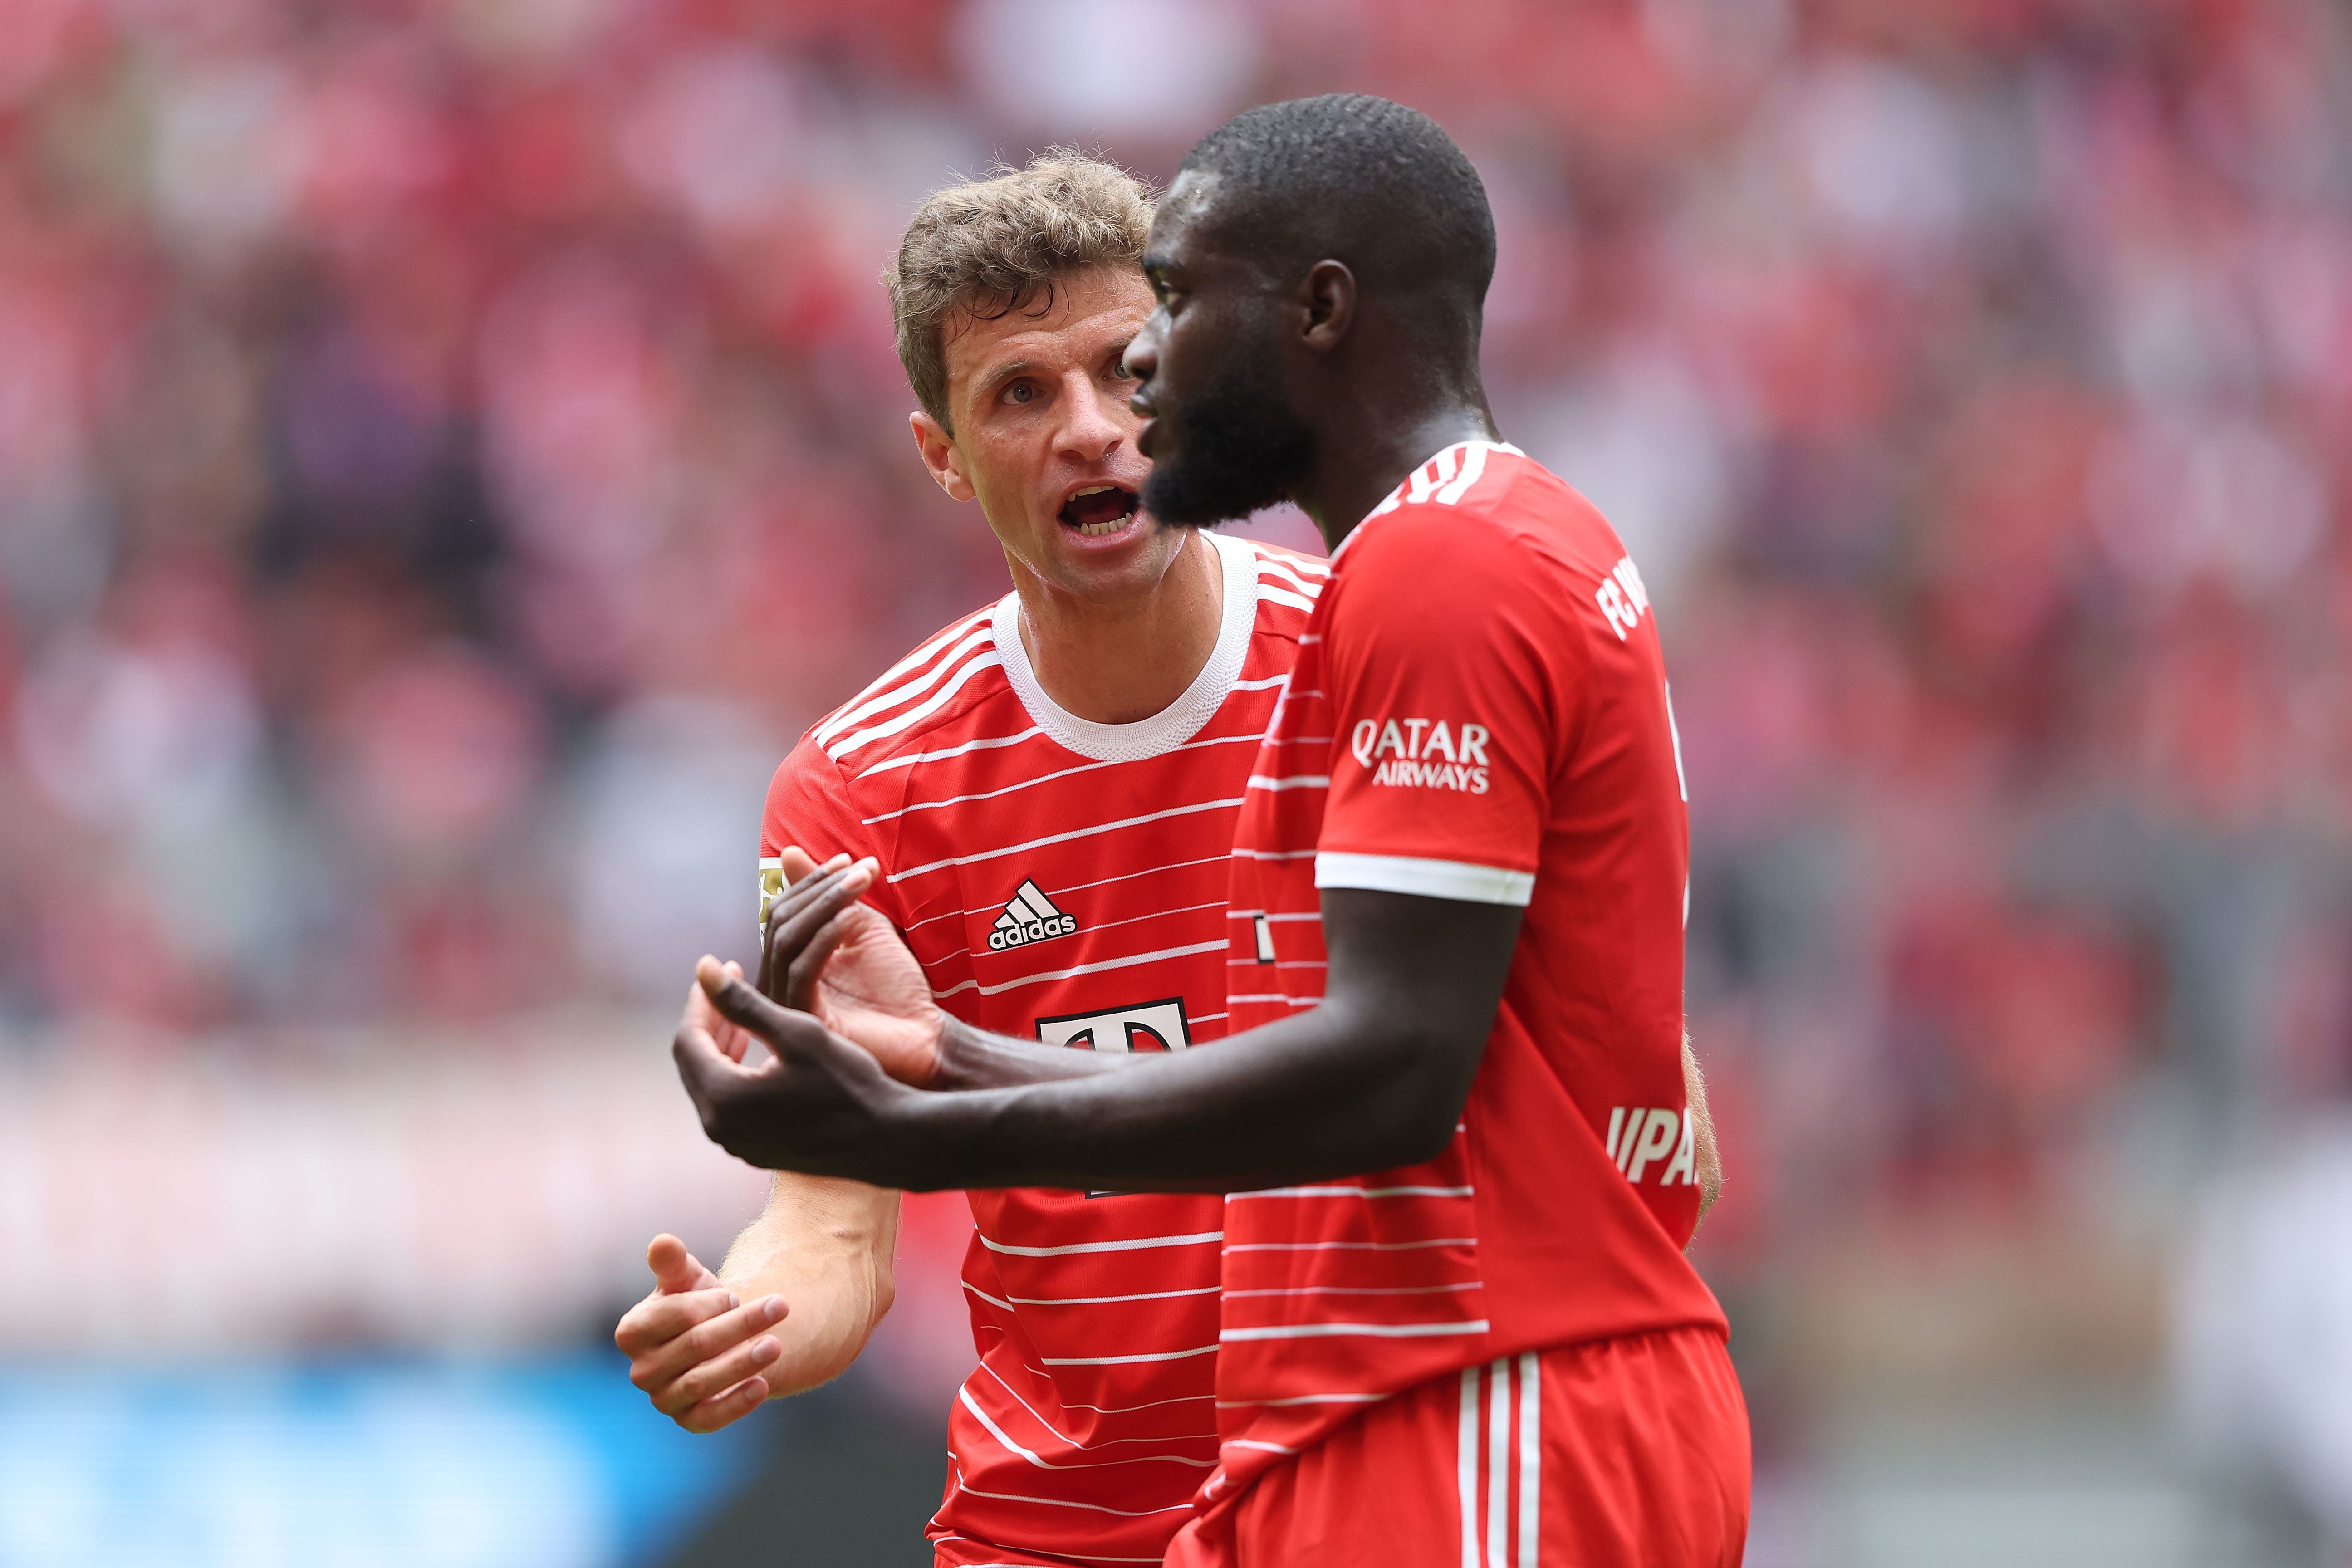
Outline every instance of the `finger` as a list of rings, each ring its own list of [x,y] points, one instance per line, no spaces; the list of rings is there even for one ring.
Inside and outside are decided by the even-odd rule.
[[[801,880],[819,867],[813,855],[797,846],[786,846],[782,851],[781,858],[783,880],[788,885]]]
[[[698,978],[720,1016],[765,1041],[780,1055],[795,1044],[804,1044],[825,1033],[821,1024],[804,1013],[788,1011],[739,978],[727,976],[719,965],[707,961],[698,967]],[[722,1073],[717,1065],[724,1060],[713,1048],[706,1053],[691,1051],[691,1042],[682,1035],[673,1052],[679,1057],[682,1073],[692,1064],[707,1090],[716,1091],[739,1083],[755,1069],[735,1068]]]
[[[674,1066],[709,1138],[719,1142],[719,1110],[722,1101],[755,1070],[742,1067],[719,1049],[707,1031],[682,1028],[674,1036],[672,1048]]]
[[[690,1368],[653,1394],[653,1402],[664,1414],[677,1415],[712,1395],[738,1385],[743,1379],[758,1375],[782,1355],[781,1342],[774,1336],[763,1333]]]
[[[851,931],[857,912],[854,908],[843,908],[821,927],[786,967],[782,997],[784,1006],[808,1013],[815,1013],[814,999],[817,984],[827,961]]]
[[[622,1319],[614,1334],[616,1345],[632,1359],[655,1351],[700,1325],[740,1306],[736,1296],[722,1288],[680,1294],[653,1294],[637,1303]]]
[[[835,879],[856,871],[859,863],[854,864],[845,854],[836,856],[820,867],[814,868],[809,875],[787,886],[770,902],[768,917],[762,922],[763,930],[781,917],[785,918],[830,889]]]
[[[715,1431],[741,1418],[765,1401],[770,1392],[763,1377],[754,1376],[672,1418],[690,1433],[705,1434]]]
[[[869,858],[813,884],[809,895],[772,916],[763,941],[763,983],[759,988],[764,995],[777,996],[786,982],[786,971],[818,931],[837,914],[854,903],[873,882],[879,864]]]
[[[740,1064],[744,1061],[751,1037],[718,1013],[698,983],[690,982],[688,1007],[680,1026],[682,1030],[698,1028],[709,1035],[716,1049],[730,1060]],[[730,977],[741,978],[741,964],[728,960],[721,967]]]
[[[718,1279],[689,1253],[680,1239],[666,1232],[655,1237],[647,1247],[646,1261],[656,1279],[656,1289],[667,1295],[718,1287]]]
[[[659,1400],[670,1384],[700,1364],[717,1359],[774,1327],[788,1314],[782,1297],[767,1296],[699,1323],[637,1352],[632,1357],[631,1382]],[[704,1396],[728,1384],[712,1383],[701,1390]],[[678,1403],[680,1410],[693,1400]]]
[[[794,886],[772,902],[762,928],[762,951],[758,989],[771,995],[781,977],[777,972],[780,955],[787,961],[798,945],[794,932],[803,940],[812,927],[799,923],[813,913],[817,921],[828,917],[831,910],[843,907],[848,898],[856,898],[873,879],[864,862],[855,865],[828,863],[822,872]]]

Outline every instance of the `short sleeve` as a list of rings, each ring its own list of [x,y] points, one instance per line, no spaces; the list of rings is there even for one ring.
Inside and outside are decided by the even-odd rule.
[[[1351,551],[1326,631],[1328,695],[1334,721],[1327,802],[1316,861],[1317,887],[1368,889],[1465,901],[1525,906],[1531,899],[1546,822],[1564,696],[1550,661],[1561,654],[1559,617],[1511,533],[1491,519],[1429,507],[1382,519]]]
[[[858,859],[877,853],[855,807],[839,768],[813,741],[805,736],[780,765],[771,782],[764,808],[759,856],[759,919],[764,922],[768,902],[782,887],[782,850],[796,846],[820,862],[845,852]],[[898,923],[897,913],[884,899],[887,882],[878,883],[866,899]]]

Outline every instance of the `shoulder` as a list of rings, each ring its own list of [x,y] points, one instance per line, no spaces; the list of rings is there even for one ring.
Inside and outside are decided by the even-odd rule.
[[[962,617],[932,636],[855,696],[813,726],[783,765],[864,770],[877,762],[961,727],[973,710],[992,697],[1008,692],[997,645],[994,604]]]
[[[1403,594],[1421,603],[1461,609],[1520,605],[1562,610],[1580,600],[1589,605],[1594,591],[1613,575],[1625,552],[1612,527],[1589,499],[1517,448],[1502,443],[1467,442],[1437,455],[1383,500],[1343,543],[1335,562],[1350,595]]]
[[[1330,576],[1330,563],[1323,558],[1262,542],[1224,535],[1223,540],[1247,552],[1247,565],[1254,575],[1257,606],[1256,635],[1294,641],[1303,631]]]

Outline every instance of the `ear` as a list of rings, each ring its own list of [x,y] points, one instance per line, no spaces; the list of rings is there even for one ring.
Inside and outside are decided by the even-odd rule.
[[[1328,259],[1317,263],[1307,273],[1302,289],[1307,316],[1301,342],[1314,352],[1328,353],[1337,348],[1350,330],[1358,303],[1357,283],[1350,269],[1341,261]]]
[[[910,427],[924,465],[936,481],[953,499],[965,501],[975,500],[976,492],[966,470],[963,457],[950,433],[928,413],[918,409],[909,415]]]

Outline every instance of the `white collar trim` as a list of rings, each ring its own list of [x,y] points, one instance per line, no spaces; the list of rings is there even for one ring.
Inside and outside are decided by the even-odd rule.
[[[1150,718],[1126,724],[1099,723],[1069,713],[1048,696],[1038,680],[1019,630],[1021,605],[1018,592],[1008,594],[995,607],[992,623],[996,649],[1010,685],[1037,725],[1072,752],[1105,763],[1139,761],[1165,753],[1198,734],[1222,705],[1244,667],[1255,622],[1257,607],[1256,555],[1246,541],[1204,531],[1202,534],[1221,558],[1223,588],[1220,633],[1206,662],[1185,691],[1169,707]]]
[[[1480,468],[1465,464],[1473,448],[1522,458],[1527,454],[1510,443],[1473,439],[1451,444],[1413,467],[1407,478],[1365,515],[1331,553],[1330,560],[1335,563],[1372,519],[1396,510],[1409,499],[1417,501],[1433,499],[1450,504],[1458,501],[1463,492],[1479,477]]]

